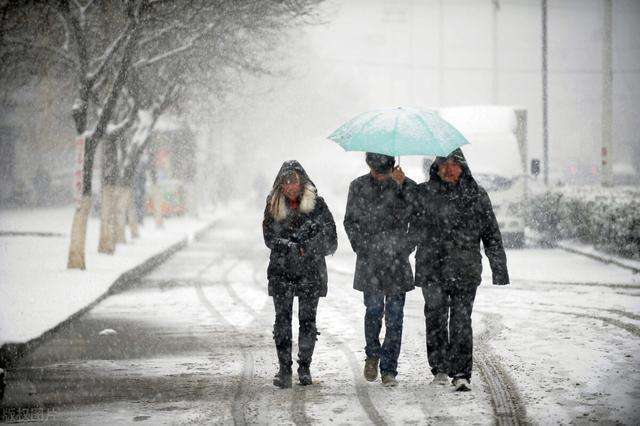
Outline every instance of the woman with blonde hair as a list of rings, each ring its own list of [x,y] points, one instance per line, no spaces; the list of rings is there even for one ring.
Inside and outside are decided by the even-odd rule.
[[[298,374],[301,385],[312,385],[310,366],[317,336],[316,315],[319,298],[327,295],[327,269],[324,256],[333,254],[338,246],[334,220],[323,198],[317,195],[317,189],[298,161],[292,160],[284,163],[278,173],[271,191],[267,199],[263,222],[263,232],[265,243],[271,251],[269,264],[267,272],[269,296],[273,297],[275,312],[274,337],[279,363],[279,370],[274,379],[273,384],[281,388],[290,388],[292,380],[292,329],[291,325],[293,300],[297,295],[299,306],[299,333]]]

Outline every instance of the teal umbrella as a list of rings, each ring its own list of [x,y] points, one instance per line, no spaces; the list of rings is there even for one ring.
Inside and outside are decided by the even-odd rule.
[[[414,155],[429,155],[446,156],[458,147],[469,143],[459,131],[433,111],[407,107],[399,107],[371,111],[361,114],[346,123],[332,133],[328,138],[334,141],[347,151],[358,151],[371,152],[393,156]]]

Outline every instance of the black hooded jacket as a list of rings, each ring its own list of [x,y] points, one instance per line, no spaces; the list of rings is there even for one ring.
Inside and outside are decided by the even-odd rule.
[[[390,178],[384,181],[377,181],[369,173],[352,181],[350,185],[344,221],[344,226],[352,247],[357,256],[353,288],[360,291],[382,291],[388,294],[402,294],[414,288],[413,275],[408,257],[415,247],[409,239],[409,221],[412,211],[411,197],[417,184],[407,177],[401,187]]]
[[[283,163],[274,183],[274,188],[281,183],[282,177],[294,171],[300,176],[303,187],[297,210],[290,208],[285,196],[280,196],[280,206],[275,217],[270,213],[271,194],[267,199],[263,222],[263,234],[266,246],[271,249],[270,260],[267,272],[269,284],[269,295],[273,296],[293,291],[296,296],[305,295],[323,297],[327,295],[327,269],[324,257],[334,253],[337,248],[337,238],[334,220],[323,198],[317,195],[315,186],[299,163],[293,160]],[[300,255],[300,248],[304,254]]]
[[[473,177],[462,152],[459,148],[447,157],[437,157],[430,169],[430,180],[417,186],[417,204],[411,226],[412,240],[417,244],[415,285],[421,287],[446,282],[455,282],[461,285],[480,285],[482,266],[480,244],[482,242],[493,273],[493,284],[509,284],[506,258],[501,235],[490,200],[485,190],[477,184]],[[457,184],[446,183],[438,175],[439,165],[451,157],[462,166],[462,174]]]

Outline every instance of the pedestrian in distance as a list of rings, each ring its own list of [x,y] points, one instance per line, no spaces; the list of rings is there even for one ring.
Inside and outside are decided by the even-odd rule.
[[[495,286],[509,284],[506,257],[499,228],[488,194],[474,179],[461,150],[457,149],[446,157],[437,157],[431,166],[429,181],[418,185],[416,200],[417,207],[412,218],[411,228],[412,239],[417,243],[415,285],[421,287],[425,302],[426,344],[429,365],[434,376],[433,384],[447,385],[451,379],[456,391],[471,391],[473,335],[471,315],[477,288],[481,281],[482,264],[480,242],[489,261]]]
[[[279,369],[273,381],[274,385],[280,388],[290,388],[292,384],[292,311],[294,298],[298,296],[299,312],[298,378],[301,385],[312,385],[310,367],[317,337],[316,316],[319,298],[327,296],[327,268],[324,258],[337,250],[337,238],[334,220],[323,198],[317,195],[316,187],[298,162],[294,160],[284,162],[279,171],[267,200],[262,227],[265,244],[271,251],[267,273],[268,281],[268,294],[274,299],[275,319],[273,333],[279,365]]]
[[[366,309],[364,324],[366,359],[364,369],[364,378],[369,381],[375,381],[380,370],[382,382],[385,386],[397,386],[397,366],[401,345],[403,326],[403,313],[406,293],[414,288],[413,277],[409,256],[415,247],[408,237],[409,220],[411,215],[411,195],[417,184],[406,177],[400,167],[395,167],[394,157],[366,152],[366,162],[371,171],[350,183],[344,226],[353,250],[357,256],[354,280],[354,289],[363,292],[364,304]],[[380,334],[384,316],[386,329],[384,343],[380,343]]]

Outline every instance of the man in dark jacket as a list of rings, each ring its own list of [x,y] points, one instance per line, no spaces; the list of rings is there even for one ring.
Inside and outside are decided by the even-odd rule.
[[[457,149],[447,157],[437,157],[430,169],[430,180],[418,186],[417,208],[411,224],[412,239],[417,243],[415,284],[422,288],[425,304],[425,311],[428,359],[436,384],[447,384],[450,376],[457,391],[470,390],[473,339],[472,335],[471,314],[477,287],[481,281],[482,265],[480,247],[481,240],[493,273],[493,284],[504,285],[509,283],[506,259],[499,228],[487,192],[474,181],[461,149]]]
[[[354,284],[354,289],[364,292],[365,316],[366,359],[364,373],[368,382],[377,379],[378,363],[384,386],[396,386],[397,362],[401,346],[405,293],[414,288],[412,271],[408,258],[414,247],[408,237],[408,229],[411,212],[410,196],[416,183],[405,177],[400,167],[394,168],[394,158],[386,155],[367,153],[366,160],[371,172],[352,181],[350,185],[344,225],[352,247],[357,256]],[[384,315],[386,330],[384,344],[380,344],[379,337]]]

